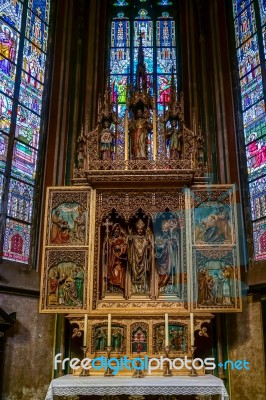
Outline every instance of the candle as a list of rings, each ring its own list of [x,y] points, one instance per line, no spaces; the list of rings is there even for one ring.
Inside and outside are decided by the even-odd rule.
[[[193,313],[190,313],[190,322],[191,338],[191,346],[194,346],[194,324]]]
[[[111,314],[108,314],[108,324],[107,339],[107,346],[111,346]]]
[[[84,319],[84,326],[83,341],[83,346],[86,346],[87,344],[87,336],[88,320],[88,314],[85,314]]]
[[[168,321],[168,315],[166,312],[165,317],[165,347],[168,347],[169,343],[169,336]]]

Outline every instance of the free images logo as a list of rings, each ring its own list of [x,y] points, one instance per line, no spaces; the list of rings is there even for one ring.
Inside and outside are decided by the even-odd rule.
[[[77,358],[66,358],[62,359],[62,353],[58,353],[54,358],[54,369],[57,370],[59,365],[62,364],[62,370],[65,370],[68,362],[71,369],[76,370],[80,368],[87,370],[91,369],[98,370],[104,369],[105,370],[109,367],[115,376],[119,371],[126,370],[136,370],[147,371],[149,375],[153,371],[158,369],[163,370],[165,361],[169,362],[169,367],[173,370],[180,370],[184,368],[191,370],[192,367],[197,370],[204,368],[207,370],[214,370],[216,367],[215,358],[205,358],[204,360],[200,358],[195,358],[193,361],[186,356],[182,358],[169,359],[162,356],[158,358],[150,358],[146,356],[142,358],[138,357],[131,359],[126,356],[124,356],[118,359],[114,357],[109,359],[103,356],[92,359],[88,358],[81,359]],[[224,367],[224,369],[235,369],[239,370],[244,369],[249,370],[249,363],[245,360],[236,360],[238,361],[227,360],[226,362],[217,364],[219,368]]]

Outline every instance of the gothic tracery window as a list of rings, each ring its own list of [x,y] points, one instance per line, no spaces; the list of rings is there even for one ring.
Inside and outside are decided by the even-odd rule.
[[[45,75],[45,68],[47,53],[50,6],[50,0],[0,0],[0,200],[1,223],[0,228],[0,252],[5,259],[26,263],[30,263],[33,232],[32,231],[33,209],[38,181],[38,166],[42,140],[41,133],[43,118],[42,112]]]
[[[126,109],[126,102],[127,92],[131,85],[135,85],[135,75],[138,59],[138,49],[141,37],[147,76],[147,85],[150,95],[154,96],[158,115],[162,115],[165,111],[166,104],[169,100],[171,81],[173,75],[176,85],[177,63],[176,22],[175,23],[173,3],[167,0],[154,2],[149,0],[125,1],[113,1],[111,28],[110,55],[109,60],[110,82],[112,94],[112,99],[117,105],[117,112],[120,117],[124,116]],[[117,151],[116,159],[123,158],[124,139],[123,136],[124,129],[123,121],[118,124],[117,133]],[[152,154],[152,142],[149,138],[149,154]]]
[[[266,259],[266,131],[265,98],[266,85],[265,78],[266,70],[265,66],[266,50],[266,0],[233,0],[233,10],[239,77],[241,96],[242,115],[247,161],[251,214],[253,226],[254,256],[255,260],[259,260]]]

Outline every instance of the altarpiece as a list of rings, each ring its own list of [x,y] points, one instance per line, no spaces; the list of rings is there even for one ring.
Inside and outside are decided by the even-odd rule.
[[[73,337],[81,335],[84,320],[83,314],[88,313],[90,327],[87,340],[88,355],[105,353],[107,345],[107,314],[112,313],[112,352],[119,355],[124,354],[131,356],[137,352],[151,356],[160,354],[165,349],[165,335],[164,314],[169,313],[169,342],[170,354],[189,355],[189,343],[192,334],[189,323],[189,313],[193,312],[195,316],[194,330],[208,336],[207,329],[201,326],[206,322],[210,322],[215,312],[232,312],[241,311],[240,275],[236,205],[236,190],[234,185],[210,185],[204,158],[204,140],[194,112],[192,128],[187,127],[184,120],[184,101],[182,93],[178,96],[173,76],[164,115],[157,116],[155,100],[149,93],[143,52],[140,39],[138,62],[134,86],[129,86],[126,94],[127,106],[123,122],[124,130],[118,132],[121,122],[111,95],[111,90],[108,83],[103,98],[99,98],[97,127],[90,133],[83,127],[77,141],[77,158],[71,187],[48,187],[46,202],[40,312],[67,314],[73,328]]]

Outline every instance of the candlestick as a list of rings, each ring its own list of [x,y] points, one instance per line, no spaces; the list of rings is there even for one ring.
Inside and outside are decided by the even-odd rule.
[[[192,362],[192,364],[190,372],[188,375],[191,377],[197,377],[198,375],[197,371],[194,367],[194,355],[196,348],[197,347],[192,346],[190,347]]]
[[[168,377],[169,377],[173,376],[170,366],[170,361],[166,361],[166,368],[164,372],[163,376]],[[169,358],[169,350],[170,350],[168,346],[165,347],[166,358]]]
[[[108,324],[107,339],[107,346],[110,347],[111,345],[111,314],[108,314]]]
[[[83,346],[85,346],[86,348],[87,342],[87,336],[88,320],[88,314],[85,314],[84,319],[84,325],[83,340]]]
[[[168,315],[166,312],[165,317],[165,347],[168,347],[169,343],[169,331],[168,327],[169,329],[168,324]]]
[[[190,323],[191,339],[191,346],[194,346],[194,320],[193,313],[190,313]]]
[[[86,377],[90,375],[89,370],[87,369],[82,368],[82,370],[79,375],[79,376],[84,377]],[[87,347],[83,345],[82,347],[81,345],[81,349],[83,353],[83,359],[87,358],[86,357]]]
[[[113,372],[109,365],[110,360],[111,356],[110,358],[112,348],[111,346],[107,346],[107,355],[108,365],[106,370],[104,374],[105,377],[109,377],[113,376]],[[108,322],[109,320],[109,315],[112,316],[110,315],[112,314],[108,314]],[[111,323],[111,318],[110,321]]]
[[[134,372],[132,376],[134,378],[143,378],[144,376],[143,371],[139,369],[140,365],[140,361],[138,360],[136,363],[137,368]],[[140,354],[141,350],[140,352],[141,349],[139,345],[140,344],[138,341],[137,346],[137,357],[140,358]]]

